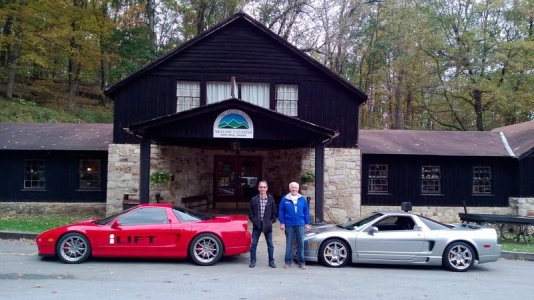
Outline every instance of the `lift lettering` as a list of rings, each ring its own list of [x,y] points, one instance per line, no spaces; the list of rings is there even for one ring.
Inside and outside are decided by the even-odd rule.
[[[109,238],[110,245],[111,244],[154,244],[155,236],[144,235],[122,236],[116,236],[112,233]]]

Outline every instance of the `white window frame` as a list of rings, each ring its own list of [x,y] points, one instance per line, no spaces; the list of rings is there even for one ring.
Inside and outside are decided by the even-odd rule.
[[[377,193],[389,193],[389,172],[387,164],[370,164],[368,171],[368,193],[374,194]]]
[[[472,188],[473,194],[492,194],[492,172],[490,166],[473,166],[473,175]]]
[[[441,194],[442,190],[441,183],[441,167],[434,165],[426,165],[421,167],[421,194]]]
[[[192,81],[177,81],[176,96],[176,112],[180,112],[192,109],[200,106],[200,82]]]
[[[286,84],[277,84],[275,87],[275,91],[276,111],[285,114],[289,116],[298,116],[298,85]]]

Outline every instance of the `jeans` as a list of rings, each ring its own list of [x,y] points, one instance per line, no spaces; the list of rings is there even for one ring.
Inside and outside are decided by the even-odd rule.
[[[253,229],[252,234],[252,242],[250,248],[250,262],[255,263],[256,261],[256,250],[259,238],[262,232],[261,230]],[[272,231],[268,231],[270,232],[264,233],[264,234],[267,245],[268,252],[269,262],[274,262],[274,248],[272,236]]]
[[[293,255],[293,250],[294,242],[296,239],[297,251],[297,260],[299,265],[304,264],[304,244],[303,240],[304,236],[304,226],[285,226],[286,242],[286,248],[284,262],[289,265],[291,264]]]

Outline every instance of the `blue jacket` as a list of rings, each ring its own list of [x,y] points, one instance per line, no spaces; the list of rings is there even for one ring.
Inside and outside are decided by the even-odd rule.
[[[288,194],[282,198],[279,207],[279,217],[280,224],[284,224],[287,226],[303,226],[306,224],[310,224],[310,219],[309,210],[305,196],[299,195],[297,202],[297,210],[295,213],[295,207],[293,201],[289,200]]]

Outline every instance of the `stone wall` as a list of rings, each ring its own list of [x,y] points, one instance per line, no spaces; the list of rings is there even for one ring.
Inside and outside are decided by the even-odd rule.
[[[68,216],[73,215],[77,216],[98,217],[104,217],[106,213],[106,203],[67,203],[45,202],[0,202],[0,216],[11,216],[23,214],[24,215],[55,215]]]
[[[534,217],[534,198],[527,198],[511,197],[509,201],[510,206],[513,211],[513,214],[520,215],[518,216],[523,216]]]

